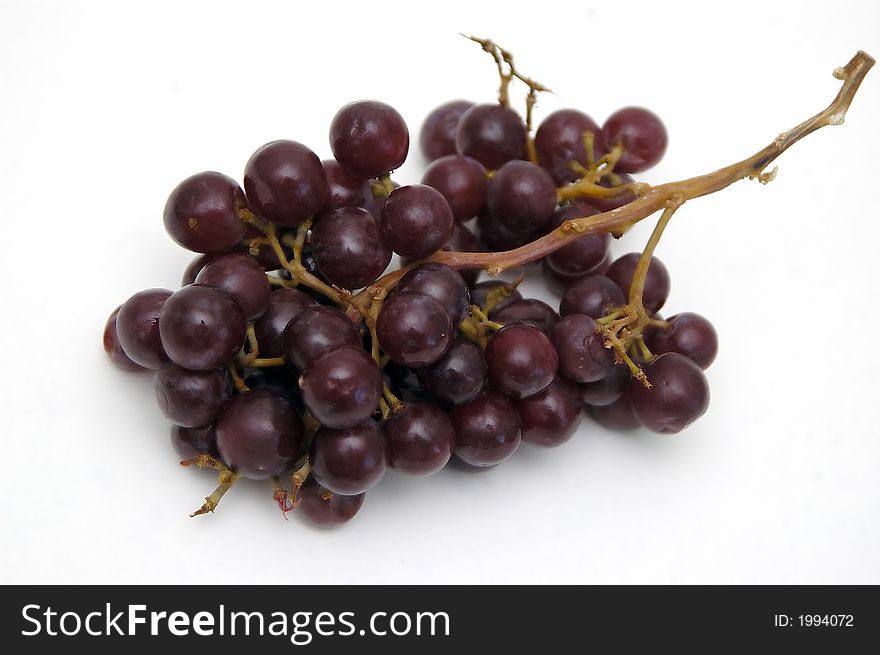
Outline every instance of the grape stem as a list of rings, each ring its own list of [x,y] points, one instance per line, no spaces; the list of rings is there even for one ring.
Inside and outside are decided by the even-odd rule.
[[[554,252],[580,236],[604,232],[621,233],[637,222],[668,206],[674,200],[680,200],[680,204],[692,199],[717,192],[742,179],[749,178],[765,183],[771,179],[772,173],[764,173],[768,165],[801,139],[822,127],[841,124],[862,81],[876,61],[866,53],[860,50],[845,66],[834,70],[834,76],[843,82],[835,98],[825,109],[791,129],[781,134],[767,146],[749,157],[708,174],[650,187],[629,203],[616,209],[596,215],[566,221],[562,226],[535,241],[513,250],[487,253],[475,252],[439,251],[427,260],[420,260],[416,265],[429,261],[443,263],[457,270],[484,269],[493,278],[505,270],[532,262]],[[392,290],[412,265],[387,274],[371,286]],[[352,303],[358,306],[366,306],[371,296],[363,291],[352,297]],[[358,311],[349,309],[349,316],[356,320],[360,318]]]

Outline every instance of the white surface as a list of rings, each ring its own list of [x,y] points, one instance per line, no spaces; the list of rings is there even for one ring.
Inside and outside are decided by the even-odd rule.
[[[878,347],[876,170],[880,145],[880,70],[871,72],[843,127],[822,129],[781,158],[778,180],[766,187],[744,181],[718,195],[690,203],[676,217],[657,251],[673,274],[673,293],[664,313],[693,309],[713,319],[721,335],[721,354],[709,374],[714,399],[707,415],[686,433],[671,437],[612,434],[587,421],[572,442],[554,451],[524,447],[504,465],[479,475],[451,469],[426,480],[389,474],[349,526],[329,533],[280,518],[265,484],[247,483],[229,493],[215,515],[196,520],[186,516],[215,485],[211,474],[180,469],[168,444],[168,427],[154,405],[151,376],[120,373],[106,361],[99,338],[107,313],[137,289],[175,285],[190,256],[167,239],[160,218],[166,195],[179,180],[198,170],[217,169],[238,177],[252,149],[274,138],[296,138],[328,157],[326,130],[337,107],[352,99],[377,96],[402,111],[415,138],[422,116],[450,97],[492,100],[497,83],[491,61],[457,32],[491,36],[515,52],[522,69],[557,91],[540,101],[538,118],[563,105],[581,108],[600,120],[625,103],[651,106],[666,120],[672,139],[664,162],[641,178],[652,183],[707,172],[751,153],[826,104],[839,87],[830,72],[861,48],[880,56],[880,5],[874,2],[733,3],[716,10],[713,3],[543,2],[514,7],[514,3],[447,2],[420,9],[414,3],[308,3],[93,3],[3,2],[0,11],[0,186],[3,196],[3,371],[0,582],[253,582],[643,582],[880,583],[880,432],[877,428]],[[617,253],[640,249],[651,228],[643,223],[615,247]],[[415,153],[395,179],[417,182],[424,164]]]

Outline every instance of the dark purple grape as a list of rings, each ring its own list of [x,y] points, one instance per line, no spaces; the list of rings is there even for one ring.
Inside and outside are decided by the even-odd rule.
[[[325,426],[318,431],[311,446],[309,457],[312,473],[318,483],[332,492],[351,496],[361,494],[379,482],[385,473],[387,464],[387,444],[374,420],[367,420],[344,429],[331,429]]]
[[[496,170],[509,161],[525,158],[527,135],[524,123],[520,117],[514,110],[496,103],[474,105],[461,116],[456,133],[456,148],[459,153],[474,158],[490,170]]]
[[[559,314],[551,307],[542,301],[535,299],[526,299],[507,304],[493,313],[494,320],[505,325],[516,323],[523,323],[537,328],[546,334],[560,318]]]
[[[282,344],[282,353],[287,362],[300,369],[304,369],[312,359],[323,352],[342,346],[360,347],[362,343],[361,335],[356,325],[341,311],[335,308],[315,304],[300,311],[287,325],[283,331]]]
[[[280,476],[292,466],[298,454],[302,441],[302,430],[301,419],[289,402],[280,395],[267,389],[260,389],[235,395],[216,421],[214,430],[218,449],[224,462],[245,477],[257,480]]]
[[[538,232],[530,230],[523,231],[512,228],[504,224],[501,219],[485,209],[477,218],[477,224],[480,242],[484,250],[490,252],[497,252],[515,249],[530,242],[537,236]]]
[[[140,370],[144,370],[144,367],[133,361],[124,351],[120,344],[117,329],[117,319],[121,306],[119,306],[111,313],[106,322],[103,334],[103,346],[112,363],[120,368],[133,371]]]
[[[160,312],[167,299],[173,294],[170,290],[154,288],[136,293],[120,306],[116,319],[116,331],[118,342],[126,356],[137,365],[150,369],[158,369],[168,358],[160,338],[159,318]]]
[[[590,131],[593,135],[593,158],[596,162],[602,155],[605,149],[601,128],[587,115],[575,109],[561,109],[550,114],[541,123],[535,135],[535,147],[540,165],[550,173],[557,185],[563,185],[581,178],[569,165],[573,160],[585,167],[588,163],[584,141],[584,133]]]
[[[500,167],[489,182],[487,190],[487,208],[504,225],[515,230],[535,232],[540,231],[553,214],[557,204],[557,189],[550,174],[541,167],[526,161],[509,161]]]
[[[610,404],[601,406],[587,406],[588,411],[592,418],[601,425],[609,429],[621,431],[626,431],[640,428],[641,424],[633,411],[629,393],[625,392],[620,398]]]
[[[325,351],[310,360],[303,371],[300,380],[300,389],[303,401],[316,420],[326,427],[339,429],[354,426],[369,418],[378,407],[382,393],[383,383],[381,371],[369,355],[358,346],[347,345]]]
[[[490,318],[494,318],[495,314],[504,307],[514,302],[523,300],[521,293],[508,282],[501,280],[487,280],[471,286],[470,292],[472,305],[473,303],[486,310],[490,295],[497,297],[499,290],[503,290],[506,295],[495,303],[489,312]]]
[[[449,348],[453,335],[453,329],[448,315],[443,307],[434,299],[420,293],[402,292],[396,294],[385,302],[379,314],[376,327],[379,344],[391,360],[403,365],[413,367],[427,366],[439,360]]]
[[[265,312],[254,324],[254,331],[259,348],[260,357],[271,358],[282,356],[282,335],[287,324],[304,310],[317,304],[313,298],[299,289],[289,288],[281,288],[272,292],[269,297],[268,306]]]
[[[609,313],[611,309],[622,306],[626,304],[626,295],[616,283],[604,276],[595,275],[585,277],[570,287],[563,297],[560,306],[560,315],[565,316],[571,314],[585,314],[595,320]]]
[[[189,428],[176,425],[172,425],[170,432],[171,444],[181,460],[189,460],[201,454],[219,458],[214,432],[214,425],[209,425]]]
[[[481,252],[482,248],[479,241],[470,229],[459,223],[455,223],[453,230],[453,235],[442,250],[460,252]],[[469,269],[458,271],[469,287],[477,283],[481,269]]]
[[[422,387],[437,400],[448,405],[454,405],[466,402],[476,397],[486,384],[488,371],[483,353],[477,346],[467,341],[456,339],[442,358],[431,365],[417,370],[417,377]]]
[[[456,133],[461,116],[469,109],[474,106],[473,102],[462,100],[453,100],[436,107],[426,118],[421,128],[420,135],[420,145],[422,153],[428,161],[433,161],[456,152]]]
[[[384,103],[376,101],[357,101],[345,105],[335,116],[330,127],[330,144],[335,159],[352,174],[365,179],[379,177],[399,167],[406,158],[409,146],[409,132],[401,115],[392,107]]]
[[[397,397],[406,402],[412,402],[423,401],[427,399],[428,395],[422,387],[417,377],[416,369],[412,369],[389,360],[383,368],[383,374],[385,381],[394,392]]]
[[[584,274],[578,275],[568,275],[560,273],[549,266],[545,257],[542,261],[542,272],[549,289],[556,294],[562,296],[573,286],[585,278],[592,275],[603,276],[610,264],[609,258],[605,257],[595,268]]]
[[[317,155],[303,144],[288,140],[278,140],[263,145],[253,153],[246,165],[244,176],[244,186],[247,198],[254,211],[263,218],[287,227],[296,227],[309,217],[320,211],[327,202],[329,192],[325,170]]]
[[[643,333],[646,344],[654,354],[661,354],[667,352],[676,352],[686,356],[699,365],[703,370],[707,369],[716,358],[718,350],[718,335],[713,325],[704,317],[698,314],[690,312],[685,312],[673,316],[668,319],[669,327],[665,329],[659,327],[649,326]]]
[[[514,324],[502,328],[491,337],[485,351],[489,381],[497,391],[515,400],[526,398],[535,394],[547,387],[556,375],[560,364],[556,351],[547,336],[537,328],[523,324]]]
[[[559,356],[559,373],[570,380],[579,383],[593,382],[601,379],[610,372],[615,360],[614,351],[605,347],[605,338],[597,329],[597,325],[592,318],[584,314],[570,314],[563,317],[554,327],[550,334],[550,338]]]
[[[470,294],[467,286],[461,275],[453,269],[446,265],[434,262],[427,262],[412,269],[405,274],[398,285],[398,292],[411,292],[424,294],[432,298],[445,308],[453,326],[458,326],[467,315],[470,305]]]
[[[521,440],[521,421],[512,402],[495,391],[486,390],[471,400],[452,409],[449,416],[455,431],[455,441],[454,452],[462,460],[471,466],[482,467],[493,466],[508,458],[519,447]]]
[[[699,366],[687,357],[678,353],[670,352],[661,355],[642,368],[652,386],[648,388],[634,379],[628,387],[634,413],[640,423],[653,432],[668,434],[680,432],[705,413],[708,407],[710,398],[708,381]]]
[[[521,420],[522,440],[533,445],[547,447],[555,447],[569,440],[580,425],[583,406],[579,391],[576,385],[558,376],[549,386],[534,396],[516,402],[516,410]]]
[[[391,260],[392,252],[381,236],[378,222],[365,208],[343,207],[322,215],[312,230],[311,245],[316,264],[324,277],[332,283],[348,289],[357,289],[372,283],[380,276]]]
[[[423,402],[408,402],[400,410],[391,414],[382,424],[382,432],[389,445],[389,465],[394,468],[413,475],[426,475],[438,471],[444,467],[452,455],[455,435],[451,421],[444,411],[435,405]]]
[[[300,414],[306,409],[299,394],[298,373],[286,367],[277,366],[271,367],[245,368],[243,374],[245,383],[251,390],[262,389],[268,389],[284,397]]]
[[[485,206],[488,182],[485,167],[473,158],[457,154],[451,154],[436,160],[426,169],[421,182],[438,190],[448,202],[456,221],[466,221],[478,215]]]
[[[194,283],[199,272],[209,263],[220,257],[226,256],[229,253],[220,252],[215,253],[201,254],[193,259],[184,271],[181,280],[181,286],[186,286]]]
[[[172,294],[165,303],[159,315],[159,329],[162,345],[170,360],[185,368],[193,370],[203,370],[222,367],[231,362],[244,344],[246,333],[246,320],[238,304],[226,293],[220,290],[200,285],[190,285]]]
[[[253,257],[246,255],[230,254],[210,262],[201,270],[196,279],[196,284],[219,289],[229,294],[238,304],[248,321],[261,317],[268,307],[271,288],[263,270]]]
[[[545,260],[550,268],[563,275],[570,276],[583,276],[593,271],[608,257],[609,241],[608,233],[603,232],[581,236],[547,256]],[[557,210],[544,229],[549,232],[563,225],[566,221],[598,214],[598,210],[588,205],[579,204],[563,207]]]
[[[430,186],[422,185],[409,185],[397,188],[388,197],[381,212],[381,235],[393,251],[405,257],[416,259],[429,256],[444,246],[452,236],[454,220],[449,204],[440,192]]]
[[[297,495],[297,511],[305,515],[308,520],[320,527],[328,528],[337,526],[347,522],[353,518],[362,506],[365,494],[360,494],[349,496],[334,493],[321,486],[314,477],[310,475],[299,489]]]
[[[239,218],[238,211],[246,206],[245,194],[232,178],[217,172],[202,172],[185,179],[171,193],[164,208],[164,226],[173,240],[183,247],[196,252],[219,252],[231,248],[245,236],[246,226]]]
[[[645,279],[643,295],[643,305],[650,315],[660,310],[667,300],[670,290],[671,282],[668,270],[657,256],[651,258]],[[635,252],[626,254],[613,261],[605,276],[615,283],[628,295],[641,254]]]
[[[620,398],[625,392],[632,376],[628,366],[623,363],[615,363],[604,377],[595,381],[579,385],[584,403],[593,406],[604,406],[612,404]]]
[[[666,150],[668,139],[666,128],[657,115],[643,107],[625,107],[613,113],[606,121],[602,129],[604,141],[608,148],[618,145],[624,146],[624,152],[615,166],[616,170],[631,173],[636,173],[646,170],[659,162]]]
[[[158,371],[154,386],[157,402],[165,417],[182,427],[194,427],[203,426],[213,422],[232,396],[232,388],[225,372],[221,369],[214,369],[203,371],[194,371],[183,368],[171,362],[166,362]]]
[[[329,194],[323,211],[325,212],[342,207],[361,207],[365,208],[373,201],[373,197],[370,182],[362,178],[354,176],[347,171],[334,159],[322,160],[326,176],[329,190]]]

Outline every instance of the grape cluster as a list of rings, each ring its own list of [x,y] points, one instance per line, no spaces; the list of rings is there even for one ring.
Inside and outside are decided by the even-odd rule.
[[[558,311],[541,300],[522,298],[516,283],[477,279],[477,270],[463,270],[429,259],[439,251],[488,252],[515,249],[580,219],[621,207],[639,194],[631,176],[657,163],[668,142],[663,122],[648,110],[632,106],[614,113],[601,126],[583,112],[565,108],[546,117],[532,136],[525,120],[505,103],[448,102],[430,113],[418,140],[429,163],[420,184],[399,186],[388,177],[409,154],[409,132],[401,114],[382,102],[360,101],[344,106],[330,123],[331,160],[323,160],[298,141],[275,141],[258,148],[245,165],[243,186],[220,172],[202,172],[185,179],[171,192],[164,210],[165,229],[178,244],[200,254],[184,272],[181,290],[151,289],[134,294],[109,316],[103,342],[111,361],[124,369],[155,369],[157,402],[172,423],[171,442],[183,461],[219,469],[222,483],[200,511],[209,511],[237,478],[273,479],[278,502],[324,527],[344,523],[358,512],[365,494],[391,468],[416,476],[438,472],[454,457],[473,467],[491,467],[511,456],[523,442],[542,447],[558,446],[573,437],[585,409],[599,424],[622,431],[642,426],[657,433],[677,433],[706,412],[710,393],[704,372],[717,353],[717,334],[708,320],[692,312],[660,317],[671,287],[668,270],[652,253],[632,253],[610,261],[608,233],[585,234],[541,259],[548,284],[562,296]],[[396,252],[406,271],[382,277]]]

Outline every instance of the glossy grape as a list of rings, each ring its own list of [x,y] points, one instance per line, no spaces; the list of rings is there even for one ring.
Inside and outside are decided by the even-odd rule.
[[[472,466],[481,467],[493,466],[508,458],[521,444],[521,421],[512,402],[495,391],[486,390],[471,400],[452,409],[449,415],[455,431],[455,441],[454,452],[463,461]]]
[[[260,357],[272,358],[282,356],[282,338],[284,330],[289,322],[304,310],[317,304],[313,298],[299,289],[289,288],[280,288],[270,293],[267,309],[263,314],[254,324],[254,330],[258,345]]]
[[[396,294],[385,302],[379,314],[376,328],[380,346],[390,359],[400,364],[412,367],[427,366],[439,360],[446,352],[453,338],[453,331],[449,316],[443,307],[435,299],[420,293],[402,292]]]
[[[369,355],[359,346],[346,345],[323,352],[310,360],[303,371],[300,380],[300,389],[303,401],[316,420],[328,428],[347,428],[358,424],[371,416],[379,406],[383,384],[381,371]]]
[[[662,157],[667,147],[668,137],[665,126],[657,115],[643,107],[625,107],[613,113],[605,122],[602,129],[604,139],[608,148],[619,144],[624,146],[624,152],[615,166],[616,170],[631,173],[641,172],[655,165]]]
[[[563,317],[553,328],[550,334],[550,339],[559,355],[559,373],[573,382],[585,383],[599,380],[609,373],[614,363],[615,358],[613,350],[605,347],[605,338],[597,329],[597,325],[592,318],[584,314],[570,314]]]
[[[246,335],[246,321],[241,309],[231,296],[220,290],[200,285],[190,285],[172,294],[165,303],[159,315],[159,329],[162,345],[169,358],[178,365],[191,370],[203,370],[221,367],[232,361],[244,343]]]
[[[624,292],[615,282],[604,276],[588,276],[575,283],[564,295],[560,304],[560,315],[565,316],[571,314],[585,314],[595,320],[609,313],[612,308],[620,307],[626,304],[626,296]]]
[[[573,286],[585,278],[592,275],[603,276],[610,264],[609,258],[606,257],[593,269],[584,274],[574,275],[569,275],[560,273],[548,265],[546,257],[543,259],[541,266],[543,275],[549,289],[557,295],[562,296]]]
[[[362,506],[366,494],[349,495],[335,494],[320,485],[313,476],[309,476],[299,489],[297,495],[297,513],[303,515],[311,522],[319,527],[330,528],[346,523],[354,517]]]
[[[209,263],[220,257],[226,256],[229,253],[221,252],[197,255],[184,270],[181,279],[181,286],[186,286],[194,283],[199,272]]]
[[[452,423],[444,411],[435,405],[423,402],[408,402],[398,411],[392,413],[381,425],[382,432],[389,445],[389,466],[412,475],[426,475],[438,471],[444,467],[452,455],[455,435]]]
[[[202,172],[185,179],[171,192],[164,210],[164,224],[167,231],[176,243],[192,251],[205,253],[225,251],[238,243],[245,235],[246,229],[237,212],[246,205],[244,192],[232,178],[217,172]]]
[[[550,114],[541,123],[535,135],[535,147],[540,165],[550,173],[557,185],[562,185],[576,180],[580,177],[569,165],[573,160],[585,167],[588,165],[584,140],[584,133],[590,131],[593,135],[593,158],[596,162],[604,153],[604,143],[601,129],[595,121],[584,113],[573,109],[561,109]]]
[[[382,273],[392,258],[391,248],[382,239],[377,221],[365,208],[343,207],[321,216],[312,230],[311,245],[316,264],[323,275],[331,282],[347,289],[357,289],[373,283]]]
[[[531,242],[539,232],[529,229],[524,231],[513,228],[505,224],[502,219],[486,209],[477,217],[477,224],[480,242],[484,250],[490,252],[496,252],[514,249]]]
[[[334,159],[328,159],[322,161],[327,181],[329,193],[323,211],[325,212],[342,207],[367,207],[372,202],[373,198],[370,182],[362,178],[353,175],[345,169]]]
[[[547,336],[535,327],[520,323],[506,326],[492,336],[485,351],[489,380],[497,391],[515,400],[532,396],[547,387],[556,375],[560,364],[556,351]]]
[[[541,392],[533,396],[516,402],[516,410],[521,420],[522,440],[533,445],[545,447],[554,447],[566,442],[573,436],[581,421],[583,405],[577,386],[563,378],[557,377]]]
[[[409,146],[409,132],[401,115],[392,107],[382,102],[365,100],[346,104],[335,116],[330,127],[330,144],[335,159],[352,174],[365,179],[379,177],[399,167],[405,161]]]
[[[383,238],[393,251],[405,257],[416,259],[429,256],[444,246],[452,236],[454,220],[449,204],[440,192],[428,185],[409,185],[397,188],[388,197],[381,212],[381,233]]]
[[[411,292],[424,294],[434,299],[446,310],[453,326],[458,326],[466,316],[470,306],[470,294],[467,286],[461,275],[453,269],[446,265],[434,262],[428,262],[412,269],[405,274],[398,285],[398,292]]]
[[[158,369],[168,358],[160,338],[159,316],[162,308],[172,292],[166,289],[148,289],[135,294],[120,306],[116,319],[116,331],[118,342],[126,356],[137,365],[150,369]]]
[[[315,153],[303,144],[288,140],[277,140],[261,146],[250,158],[246,166],[244,176],[244,188],[251,207],[259,216],[283,226],[296,227],[306,218],[319,212],[327,202],[329,192],[326,174],[323,165]]]
[[[681,431],[705,413],[708,407],[710,397],[709,388],[705,375],[698,365],[684,355],[672,351],[661,355],[642,368],[652,386],[648,388],[634,380],[630,385],[629,392],[632,402],[633,412],[642,425],[654,432],[672,434]]]
[[[428,366],[417,369],[418,380],[423,388],[436,400],[447,405],[461,404],[474,398],[483,390],[489,374],[482,350],[472,343],[461,339],[456,339],[442,358]]]
[[[593,271],[608,257],[609,243],[609,233],[603,232],[581,236],[547,256],[545,260],[550,268],[563,275],[570,276],[583,276]],[[598,214],[598,210],[588,205],[579,204],[559,208],[553,215],[544,229],[549,232],[563,225],[566,221]]]
[[[613,364],[608,373],[600,379],[592,382],[579,384],[582,397],[585,404],[595,406],[604,406],[612,404],[624,394],[631,379],[632,375],[627,365],[622,362]]]
[[[661,354],[667,352],[676,352],[686,356],[696,363],[704,370],[708,368],[716,358],[718,351],[718,335],[713,325],[704,316],[691,312],[685,312],[673,316],[667,319],[669,325],[668,329],[650,326],[644,331],[644,339],[650,350],[655,354]]]
[[[191,428],[211,424],[232,396],[232,387],[223,369],[214,369],[203,371],[194,371],[183,368],[171,362],[167,362],[158,371],[154,385],[157,402],[165,417],[178,425]]]
[[[117,329],[117,319],[121,306],[119,306],[111,313],[106,322],[103,334],[103,347],[111,362],[120,368],[133,371],[138,370],[144,370],[144,367],[133,361],[124,351],[120,344]]]
[[[552,178],[546,170],[530,162],[517,160],[508,162],[499,168],[488,184],[487,193],[487,208],[506,226],[516,230],[536,232],[542,229],[552,215],[557,205],[557,188]]]
[[[671,283],[669,272],[660,259],[654,256],[651,260],[646,274],[643,295],[643,305],[650,315],[660,310],[665,303],[669,295]],[[636,268],[641,254],[634,252],[622,256],[612,262],[605,276],[614,282],[628,295],[633,280]]]
[[[436,107],[426,118],[421,128],[419,141],[421,150],[426,159],[431,162],[445,156],[456,153],[456,133],[461,116],[475,104],[466,100],[453,100]]]
[[[559,314],[551,307],[542,301],[535,299],[526,299],[507,304],[494,312],[493,320],[503,324],[522,323],[533,326],[546,334],[560,318]]]
[[[596,406],[587,405],[587,409],[592,418],[601,425],[609,429],[619,431],[627,431],[636,429],[642,426],[639,420],[634,413],[630,399],[629,393],[625,392],[622,396],[608,405]]]
[[[219,459],[219,453],[217,449],[213,425],[209,425],[190,428],[174,425],[170,429],[171,445],[181,460],[189,460],[201,454],[208,455]]]
[[[251,390],[260,389],[268,389],[282,396],[301,414],[305,409],[299,392],[298,378],[300,373],[293,371],[289,367],[276,366],[272,367],[245,368],[243,375],[246,384]]]
[[[434,161],[425,171],[421,182],[438,190],[448,202],[456,221],[466,221],[478,215],[485,206],[488,184],[485,167],[473,158],[458,154],[450,154]]]
[[[318,483],[332,492],[347,495],[361,494],[379,482],[385,473],[387,465],[387,444],[374,420],[367,420],[345,429],[331,429],[323,426],[316,435],[311,447],[309,457],[312,473]]]
[[[261,317],[268,307],[271,288],[264,272],[254,258],[247,255],[232,254],[215,259],[204,266],[196,278],[196,284],[219,289],[229,294],[241,308],[248,322]]]
[[[283,332],[282,343],[282,353],[288,363],[300,369],[304,368],[315,356],[343,345],[359,347],[362,341],[358,328],[343,312],[335,308],[315,304],[305,308],[289,321]]]
[[[474,158],[490,170],[496,170],[509,161],[525,158],[527,136],[525,126],[519,115],[511,109],[496,103],[474,105],[461,116],[456,133],[456,148],[459,153]]]

